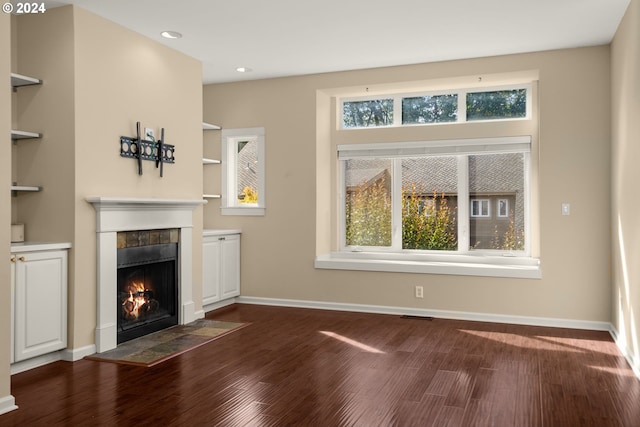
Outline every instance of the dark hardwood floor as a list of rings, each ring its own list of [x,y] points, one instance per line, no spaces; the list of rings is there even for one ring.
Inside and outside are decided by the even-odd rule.
[[[12,376],[12,392],[20,409],[0,416],[1,426],[144,426],[148,425],[191,426],[488,426],[560,426],[640,426],[640,382],[606,332],[600,332],[446,320],[405,319],[395,316],[257,306],[237,304],[226,310],[211,313],[206,317],[233,321],[252,322],[249,326],[149,369],[145,368],[84,360],[73,363],[59,362]]]

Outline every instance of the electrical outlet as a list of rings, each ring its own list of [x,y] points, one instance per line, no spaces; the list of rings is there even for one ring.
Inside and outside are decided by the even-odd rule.
[[[415,297],[418,298],[423,298],[423,286],[415,286]]]

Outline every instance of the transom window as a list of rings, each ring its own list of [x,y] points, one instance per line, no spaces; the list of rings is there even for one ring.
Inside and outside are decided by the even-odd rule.
[[[352,144],[338,146],[338,157],[341,164],[343,190],[340,197],[342,251],[403,252],[407,251],[469,253],[476,251],[529,255],[529,165],[530,137],[501,138],[403,143]]]
[[[341,100],[341,125],[343,129],[429,124],[458,123],[470,121],[520,119],[529,117],[529,84],[508,87],[454,90],[442,93],[433,92],[413,94],[396,94],[388,96],[350,98]]]

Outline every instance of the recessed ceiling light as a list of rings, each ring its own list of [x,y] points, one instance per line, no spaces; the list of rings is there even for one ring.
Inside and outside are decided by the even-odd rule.
[[[178,32],[174,31],[163,31],[161,34],[162,37],[170,39],[178,39],[182,37],[182,34]]]
[[[236,71],[242,73],[251,72],[252,70],[252,69],[245,67],[238,67],[237,66]]]

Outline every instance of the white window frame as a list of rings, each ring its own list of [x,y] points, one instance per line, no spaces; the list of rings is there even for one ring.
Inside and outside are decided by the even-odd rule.
[[[315,268],[375,271],[424,273],[523,278],[541,278],[539,259],[531,257],[530,195],[531,189],[530,164],[531,136],[520,137],[486,138],[456,140],[337,145],[338,159],[345,160],[350,158],[373,157],[392,158],[395,164],[393,174],[400,173],[399,163],[402,157],[452,155],[458,155],[458,251],[435,251],[403,250],[393,245],[401,244],[401,219],[392,215],[392,248],[353,247],[345,245],[346,219],[344,205],[345,189],[344,162],[340,161],[339,189],[339,251],[316,257]],[[469,231],[470,209],[468,186],[468,156],[475,154],[517,153],[525,154],[524,177],[524,219],[525,247],[523,251],[472,250],[469,246]],[[401,186],[401,179],[395,176],[391,186]],[[399,198],[392,196],[392,203],[400,203]]]
[[[350,97],[340,98],[339,102],[338,117],[337,123],[340,130],[346,130],[379,129],[389,127],[431,126],[438,126],[456,124],[469,122],[474,123],[523,120],[527,120],[531,119],[532,111],[532,86],[529,82],[525,84],[504,85],[481,87],[468,87],[451,90],[445,90],[422,92],[413,92],[372,95],[368,96]],[[526,113],[524,117],[506,118],[467,121],[466,112],[466,101],[467,93],[490,92],[513,90],[519,90],[526,89]],[[458,112],[456,121],[430,123],[420,123],[402,124],[402,102],[403,98],[409,98],[426,96],[455,95],[458,97]],[[393,99],[394,112],[393,123],[391,125],[367,127],[344,127],[343,113],[345,102],[357,102],[378,99]]]
[[[496,216],[499,218],[508,218],[509,216],[509,199],[508,199],[501,198],[497,200],[496,213],[497,211]],[[503,202],[506,210],[504,214],[502,213],[500,209],[500,204]]]
[[[470,218],[491,218],[491,206],[490,199],[484,198],[473,198],[470,202]],[[474,204],[479,204],[479,214],[474,214]],[[483,214],[483,208],[485,204],[487,208],[487,215]]]
[[[221,184],[222,188],[221,195],[221,211],[222,215],[234,215],[261,216],[265,215],[266,208],[265,157],[265,129],[262,127],[254,128],[223,129],[221,134],[222,138],[222,175]],[[259,166],[257,169],[258,191],[258,204],[242,204],[238,202],[236,185],[237,175],[237,142],[245,140],[254,140],[257,144],[257,159]]]

